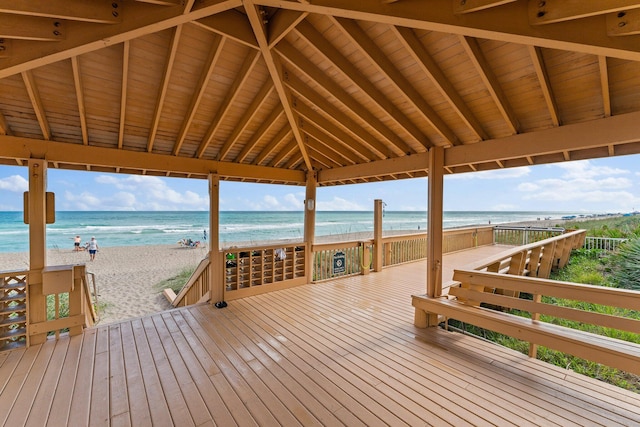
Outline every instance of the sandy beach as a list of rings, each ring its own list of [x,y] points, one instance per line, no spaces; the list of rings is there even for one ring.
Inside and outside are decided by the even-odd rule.
[[[171,308],[170,304],[157,289],[156,285],[163,280],[173,277],[188,267],[195,267],[205,256],[207,251],[206,247],[191,249],[173,245],[161,245],[157,246],[132,246],[100,248],[94,262],[89,262],[89,252],[74,252],[72,248],[47,251],[47,265],[87,264],[87,271],[95,274],[98,290],[98,302],[104,308],[100,312],[100,324],[109,323],[129,318],[143,316]],[[26,270],[28,266],[28,253],[0,253],[0,271]]]
[[[157,284],[176,275],[186,268],[195,268],[207,253],[207,246],[193,249],[181,247],[177,244],[171,245],[107,247],[100,249],[94,262],[90,262],[88,251],[74,252],[72,247],[47,251],[47,265],[86,264],[88,272],[95,274],[98,288],[98,299],[101,307],[99,324],[103,324],[146,315],[172,308],[158,289]],[[0,253],[0,271],[13,271],[26,270],[28,266],[28,253]],[[350,233],[346,235],[323,236],[315,239],[318,244],[333,241],[348,241],[372,238],[371,233]],[[535,227],[550,227],[561,226],[565,221],[558,219],[512,223],[508,225]],[[403,232],[397,231],[384,234],[392,235],[424,232],[426,230],[414,230]],[[238,247],[258,245],[254,242],[252,244],[235,243]]]

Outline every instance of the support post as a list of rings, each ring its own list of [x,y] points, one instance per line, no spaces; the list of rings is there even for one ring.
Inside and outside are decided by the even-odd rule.
[[[428,244],[427,261],[428,265],[427,272],[427,296],[432,297],[438,297],[442,295],[442,260],[443,256],[442,252],[443,234],[443,186],[444,164],[444,149],[441,147],[434,147],[429,150],[428,200]]]
[[[224,300],[224,270],[222,266],[222,258],[220,250],[219,237],[219,210],[220,188],[220,179],[218,174],[214,173],[210,173],[208,178],[209,184],[210,208],[209,231],[209,257],[211,265],[211,272],[209,276],[210,284],[210,300],[212,304]]]
[[[307,177],[306,190],[304,208],[304,240],[306,248],[305,251],[305,275],[307,278],[307,283],[311,283],[313,279],[313,265],[314,255],[312,250],[315,240],[316,205],[317,172],[313,171],[307,171]]]
[[[42,272],[46,264],[46,197],[47,175],[47,161],[40,159],[28,159],[29,175],[29,191],[27,199],[28,206],[23,207],[28,210],[29,232],[29,260],[28,297],[29,305],[28,309],[29,325],[47,321],[46,306],[46,297],[43,293],[43,277]],[[44,343],[47,333],[40,333],[29,337],[27,345]]]
[[[376,273],[382,271],[383,265],[383,246],[382,241],[383,231],[383,201],[380,199],[375,199],[374,202],[374,257],[373,268]]]

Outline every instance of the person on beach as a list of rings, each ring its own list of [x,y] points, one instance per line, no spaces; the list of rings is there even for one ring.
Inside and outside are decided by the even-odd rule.
[[[81,237],[78,235],[76,235],[74,239],[74,251],[78,252],[78,251],[82,250],[80,248],[81,241]]]
[[[97,240],[92,236],[88,246],[90,257],[90,261],[94,261],[97,250],[99,249]]]

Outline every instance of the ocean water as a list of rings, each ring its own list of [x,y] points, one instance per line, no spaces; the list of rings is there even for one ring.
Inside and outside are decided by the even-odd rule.
[[[110,212],[106,211],[88,212],[56,211],[56,223],[47,225],[47,248],[52,249],[72,249],[74,235],[79,234],[84,244],[94,235],[101,246],[130,246],[166,244],[175,244],[182,238],[202,241],[204,229],[208,233],[209,212]],[[303,211],[287,212],[253,212],[221,212],[219,228],[221,245],[237,242],[254,242],[283,239],[302,239],[304,234]],[[564,212],[528,212],[464,211],[464,212],[444,212],[444,228],[451,228],[472,225],[533,220],[546,217],[559,218],[568,214]],[[316,215],[316,236],[341,235],[363,232],[373,232],[373,212],[334,212],[318,211]],[[0,212],[0,252],[23,252],[28,250],[28,226],[24,224],[22,212]],[[383,229],[399,231],[414,230],[427,230],[427,212],[410,212],[384,211]]]

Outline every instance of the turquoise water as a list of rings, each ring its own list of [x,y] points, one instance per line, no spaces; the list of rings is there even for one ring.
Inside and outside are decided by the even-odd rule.
[[[209,212],[105,212],[65,212],[56,212],[56,222],[47,226],[47,248],[73,248],[73,237],[79,233],[84,243],[94,235],[102,247],[117,246],[172,244],[183,238],[202,241],[204,229],[208,230]],[[220,244],[238,242],[255,242],[280,239],[302,239],[304,232],[303,212],[220,212]],[[316,215],[316,236],[347,234],[373,231],[373,212],[331,212],[319,211]],[[467,211],[463,212],[444,212],[444,228],[451,228],[469,225],[535,220],[543,217],[559,218],[567,212],[480,212]],[[28,226],[24,224],[22,212],[0,212],[0,252],[23,252],[28,250]],[[408,212],[384,211],[383,230],[425,230],[427,225],[427,212]]]

